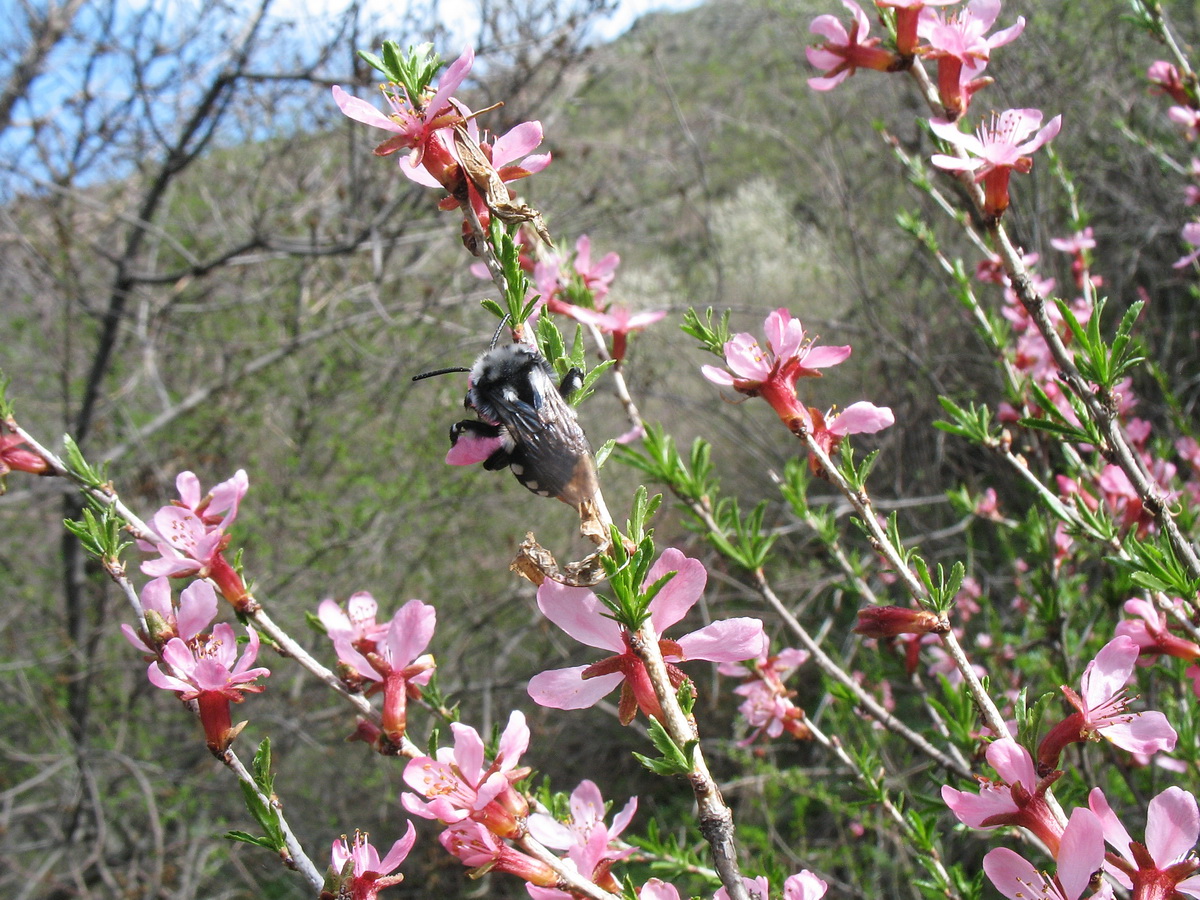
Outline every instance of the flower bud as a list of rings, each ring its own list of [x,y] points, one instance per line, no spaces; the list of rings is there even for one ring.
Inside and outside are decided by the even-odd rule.
[[[867,637],[886,638],[906,634],[922,635],[931,633],[944,634],[951,628],[946,620],[929,611],[893,606],[880,606],[861,609],[858,614],[858,623],[852,631]]]

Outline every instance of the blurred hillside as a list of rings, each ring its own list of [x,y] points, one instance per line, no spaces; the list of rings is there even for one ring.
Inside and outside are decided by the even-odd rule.
[[[487,294],[459,240],[459,218],[369,152],[380,136],[342,118],[328,96],[331,82],[368,94],[371,77],[350,55],[387,37],[422,40],[417,21],[392,32],[348,20],[322,50],[294,60],[232,16],[217,23],[142,22],[146,47],[129,44],[128,69],[165,93],[72,99],[71,116],[7,137],[0,269],[6,286],[1,364],[22,423],[51,443],[69,431],[93,461],[107,461],[121,496],[146,515],[173,497],[176,473],[192,469],[207,487],[245,467],[251,486],[235,530],[256,595],[321,658],[333,661],[327,641],[304,624],[322,598],[370,590],[386,611],[415,596],[438,607],[440,687],[482,731],[524,708],[538,736],[528,761],[564,788],[603,759],[609,799],[640,793],[646,817],[665,817],[679,800],[611,747],[645,750],[640,737],[592,717],[548,716],[526,697],[527,678],[547,666],[581,662],[537,615],[531,587],[506,569],[518,542],[530,530],[562,557],[581,553],[571,509],[529,494],[508,474],[444,466],[447,427],[462,416],[462,376],[411,383],[412,374],[472,362],[496,326],[477,306]],[[484,123],[498,133],[527,118],[541,119],[555,163],[520,186],[563,247],[589,233],[594,257],[613,250],[623,258],[611,299],[671,315],[633,341],[627,376],[642,413],[686,444],[707,436],[727,492],[752,504],[777,492],[760,472],[781,470],[796,448],[763,408],[727,403],[697,372],[708,359],[677,328],[687,307],[733,309],[733,329],[757,331],[766,312],[785,305],[827,344],[853,344],[855,353],[820,400],[844,405],[863,398],[894,408],[899,426],[859,445],[883,450],[873,479],[884,513],[893,500],[910,535],[928,535],[928,558],[965,553],[945,491],[962,480],[978,488],[995,482],[978,451],[931,429],[941,395],[994,403],[1003,398],[993,363],[932,257],[895,222],[900,209],[939,223],[944,214],[908,185],[885,137],[919,158],[932,150],[903,94],[862,75],[824,96],[807,89],[808,22],[830,4],[714,0],[691,12],[649,15],[611,45],[583,47],[575,34],[598,4],[563,7],[547,21],[497,20],[465,98],[476,108],[505,101]],[[232,791],[212,791],[215,766],[176,701],[150,686],[118,627],[129,611],[109,581],[62,542],[61,519],[79,512],[58,483],[11,479],[1,503],[1,623],[0,792],[9,802],[0,836],[0,883],[11,896],[301,897],[270,859],[213,837],[248,825]],[[1194,294],[1170,263],[1181,255],[1182,179],[1188,152],[1143,76],[1158,51],[1101,3],[1007,3],[999,23],[1026,16],[1026,32],[988,71],[998,80],[978,101],[997,108],[1038,107],[1065,120],[1054,150],[1097,232],[1096,270],[1117,310],[1144,296],[1143,333],[1154,362],[1181,390],[1182,407],[1140,409],[1148,420],[1196,420],[1200,367]],[[290,812],[314,848],[357,826],[382,836],[399,833],[400,766],[343,740],[354,720],[319,684],[274,659],[269,692],[245,705],[247,746],[270,731]],[[1070,260],[1034,222],[1068,222],[1067,200],[1046,157],[1014,187],[1014,233],[1067,292]],[[781,586],[836,610],[838,588],[779,502],[771,504]],[[580,413],[595,446],[627,429],[606,382]],[[714,564],[705,615],[757,614],[736,577]],[[396,891],[468,893],[461,871],[423,838],[430,874]],[[623,522],[639,474],[610,460],[601,473],[613,516]],[[660,542],[707,553],[666,508],[657,521]],[[1184,33],[1200,34],[1197,8],[1170,4]],[[987,548],[976,548],[979,579],[987,585]],[[525,896],[515,885],[493,879],[487,890]],[[109,18],[109,51],[127,23]],[[943,246],[973,266],[977,249]],[[715,732],[715,756],[736,752]],[[786,751],[798,769],[810,760],[803,750]]]

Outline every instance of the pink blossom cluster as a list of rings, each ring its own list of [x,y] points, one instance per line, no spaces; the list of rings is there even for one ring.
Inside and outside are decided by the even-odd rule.
[[[875,433],[895,422],[891,409],[865,401],[856,402],[840,412],[818,410],[803,403],[797,395],[796,384],[801,377],[819,377],[822,369],[837,365],[850,356],[850,346],[833,347],[818,345],[805,331],[799,319],[790,316],[786,307],[769,313],[763,324],[768,346],[764,349],[750,333],[735,334],[724,346],[726,368],[709,365],[702,366],[702,372],[709,381],[751,397],[761,397],[769,403],[786,426],[797,435],[808,434],[825,453],[832,453],[846,436],[857,433]]]
[[[752,661],[748,660],[740,664],[720,663],[718,671],[726,675],[744,677],[742,682],[733,692],[744,698],[739,707],[739,713],[752,730],[748,736],[738,741],[739,746],[749,746],[762,736],[772,739],[780,737],[785,731],[797,739],[809,739],[812,733],[805,721],[805,712],[792,701],[797,691],[786,688],[784,682],[811,657],[809,651],[793,648],[785,648],[770,656],[765,651]]]
[[[1053,411],[1074,425],[1079,422],[1059,377],[1059,368],[1044,338],[1014,290],[997,257],[980,261],[975,274],[982,281],[999,284],[1004,289],[1004,305],[1001,312],[1011,325],[1016,345],[1008,360],[1015,372],[1040,389],[1053,406]],[[1167,502],[1175,502],[1183,493],[1200,499],[1200,445],[1188,437],[1176,441],[1176,451],[1188,467],[1188,479],[1181,485],[1178,480],[1178,466],[1154,453],[1151,422],[1134,415],[1138,402],[1131,378],[1121,380],[1113,391],[1117,404],[1116,410],[1135,453]],[[1093,512],[1104,507],[1123,531],[1143,536],[1154,527],[1154,519],[1126,474],[1118,465],[1101,460],[1093,470],[1085,470],[1072,477],[1062,474],[1055,479],[1060,497],[1070,501],[1077,500]],[[1096,244],[1091,227],[1068,237],[1051,239],[1051,246],[1072,256],[1071,271],[1079,287],[1085,281],[1094,287],[1103,282],[1089,271],[1088,253]],[[1042,277],[1037,270],[1039,255],[1032,252],[1021,257],[1035,292],[1044,297],[1054,294],[1056,280]],[[1063,343],[1069,347],[1075,339],[1056,304],[1047,304],[1044,309]],[[1089,321],[1093,311],[1087,296],[1078,296],[1070,303],[1071,312],[1082,326]],[[1042,415],[1037,409],[1023,413],[1006,402],[999,405],[1000,421],[1016,422],[1024,415]],[[1065,532],[1060,535],[1064,555],[1071,547]]]
[[[1001,0],[974,0],[950,12],[939,10],[959,0],[875,0],[881,15],[886,12],[893,30],[895,50],[884,49],[881,38],[868,38],[870,25],[867,15],[854,0],[841,0],[853,18],[849,29],[834,15],[817,16],[809,30],[825,39],[818,46],[807,48],[808,62],[825,73],[808,81],[812,89],[828,91],[860,68],[888,71],[906,71],[919,64],[915,57],[936,62],[939,115],[929,122],[930,130],[953,151],[933,155],[931,162],[944,170],[968,175],[983,188],[982,212],[996,219],[1009,207],[1009,180],[1013,171],[1028,173],[1033,165],[1031,154],[1057,134],[1061,126],[1061,115],[1042,125],[1043,112],[1036,109],[1011,109],[993,114],[990,121],[979,126],[973,134],[961,132],[957,123],[966,113],[973,95],[993,80],[983,75],[994,49],[1012,41],[1025,29],[1023,16],[1007,28],[988,34],[1000,14]]]
[[[157,554],[156,558],[142,562],[141,571],[148,575],[175,578],[194,577],[211,579],[224,598],[240,610],[250,599],[241,576],[223,555],[231,540],[227,530],[236,518],[240,502],[248,490],[248,478],[245,470],[239,470],[232,478],[203,493],[198,478],[190,471],[182,472],[175,481],[181,499],[159,509],[151,519],[150,525],[157,537],[151,542],[139,541],[140,549]]]
[[[1075,900],[1094,887],[1087,896],[1098,898],[1114,897],[1112,881],[1139,898],[1164,898],[1186,895],[1200,898],[1200,864],[1193,849],[1200,834],[1200,816],[1194,796],[1178,787],[1168,787],[1148,803],[1144,842],[1134,841],[1110,807],[1100,787],[1091,789],[1087,806],[1074,809],[1065,823],[1045,792],[1062,772],[1039,775],[1027,750],[1009,737],[990,744],[986,758],[999,777],[994,780],[980,778],[978,793],[943,787],[941,796],[960,821],[968,827],[987,830],[1007,826],[1021,827],[1039,839],[1057,865],[1053,877],[1009,848],[994,848],[984,858],[983,869],[997,889],[1012,900],[1028,900],[1032,897]],[[1097,883],[1092,880],[1099,869],[1107,876]]]
[[[425,186],[445,189],[448,195],[439,204],[441,209],[452,210],[469,203],[486,232],[490,219],[489,207],[464,169],[461,152],[456,145],[455,129],[482,152],[503,182],[508,183],[542,171],[551,161],[550,153],[529,155],[542,142],[543,130],[539,121],[522,122],[495,140],[480,130],[471,110],[454,95],[469,73],[474,61],[474,51],[469,46],[443,74],[435,91],[430,96],[410,97],[400,85],[384,84],[381,89],[389,111],[385,112],[335,86],[332,90],[334,100],[343,114],[356,121],[390,132],[394,135],[375,148],[376,155],[385,156],[407,149],[409,153],[400,162],[401,172],[412,181]]]
[[[421,697],[420,688],[428,684],[435,669],[433,657],[425,652],[436,628],[436,610],[418,599],[409,600],[386,622],[376,622],[378,604],[369,592],[357,592],[349,598],[344,609],[330,597],[318,606],[318,616],[334,646],[343,683],[351,690],[362,690],[365,684],[367,695],[382,691],[383,701],[380,726],[361,720],[354,737],[369,743],[381,752],[394,752],[403,740],[407,727],[407,702]]]
[[[990,744],[985,757],[999,777],[994,780],[980,778],[977,793],[944,786],[941,797],[963,825],[984,830],[1005,826],[1020,826],[1038,839],[1058,864],[1055,877],[1044,875],[1023,857],[1006,848],[994,849],[985,857],[984,870],[995,886],[1009,898],[1040,896],[1070,899],[1080,897],[1101,865],[1110,878],[1142,898],[1178,896],[1172,890],[1200,897],[1200,876],[1193,875],[1200,866],[1192,851],[1200,832],[1200,821],[1194,797],[1178,788],[1169,788],[1150,802],[1146,843],[1134,843],[1109,807],[1100,788],[1091,790],[1088,807],[1074,810],[1066,822],[1046,791],[1063,774],[1059,767],[1063,752],[1070,743],[1104,740],[1143,759],[1174,749],[1177,734],[1160,711],[1133,711],[1127,686],[1144,643],[1129,635],[1137,634],[1147,646],[1160,646],[1145,618],[1140,622],[1130,621],[1089,663],[1082,676],[1080,693],[1066,686],[1061,689],[1074,711],[1048,731],[1039,745],[1036,761],[1027,749],[1005,734]],[[1105,880],[1091,896],[1112,897],[1112,886]],[[1106,857],[1103,846],[1106,841],[1116,851]]]
[[[220,623],[208,630],[218,612],[217,588],[237,609],[244,610],[250,598],[240,575],[222,556],[230,540],[227,531],[249,486],[245,470],[239,470],[234,477],[205,493],[193,472],[183,472],[176,478],[179,499],[157,510],[150,523],[157,539],[139,542],[140,548],[158,555],[142,564],[142,572],[155,577],[144,586],[140,595],[143,624],[138,630],[125,623],[121,628],[128,641],[151,660],[147,675],[153,685],[177,693],[183,702],[196,701],[209,748],[216,754],[226,751],[244,724],[232,725],[230,704],[243,702],[245,694],[264,691],[257,679],[270,675],[268,668],[254,667],[260,643],[256,630],[248,628],[248,643],[239,655],[237,633],[231,624]],[[175,604],[169,578],[194,578]]]
[[[1172,98],[1176,104],[1168,109],[1167,115],[1170,120],[1180,126],[1186,139],[1193,143],[1200,135],[1200,101],[1197,97],[1195,84],[1186,82],[1176,65],[1164,60],[1152,62],[1147,71],[1147,80],[1153,85],[1156,92]],[[1180,235],[1184,242],[1192,246],[1193,250],[1174,263],[1175,268],[1184,268],[1194,263],[1200,255],[1200,222],[1192,221],[1182,227]],[[1189,205],[1200,203],[1200,158],[1192,157],[1189,170],[1191,182],[1184,187],[1184,200]]]

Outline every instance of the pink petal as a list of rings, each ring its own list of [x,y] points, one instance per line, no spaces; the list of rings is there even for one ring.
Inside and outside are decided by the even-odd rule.
[[[464,430],[459,433],[455,442],[447,453],[445,460],[446,464],[461,466],[483,462],[505,445],[504,436],[488,437],[480,435],[470,430]]]
[[[1131,861],[1130,846],[1132,840],[1128,833],[1109,805],[1101,789],[1097,787],[1088,794],[1088,806],[1098,818],[1101,824],[1106,842],[1114,848],[1125,859]],[[1122,884],[1129,888],[1128,878]]]
[[[676,572],[650,602],[651,621],[660,635],[671,626],[681,620],[699,599],[707,582],[707,571],[699,560],[689,558],[676,548],[667,548],[651,568],[645,578],[645,586],[651,585],[668,573]]]
[[[211,622],[216,618],[218,610],[218,602],[215,591],[207,581],[197,580],[182,591],[177,616],[177,629],[179,634],[186,642],[206,629]]]
[[[839,364],[851,355],[851,347],[847,345],[838,347],[828,346],[814,346],[806,353],[801,355],[800,360],[801,364],[804,368],[813,369],[823,368]]]
[[[1177,739],[1177,734],[1164,715],[1156,711],[1144,711],[1134,715],[1131,721],[1104,726],[1099,729],[1100,734],[1117,746],[1134,753],[1149,755],[1158,752],[1169,752],[1174,749]]]
[[[1200,834],[1200,813],[1194,796],[1178,786],[1171,786],[1151,800],[1148,806],[1145,844],[1158,868],[1163,869],[1183,859],[1193,848]]]
[[[540,121],[527,121],[516,126],[495,141],[492,151],[492,162],[494,167],[498,169],[504,165],[526,155],[539,145],[543,138],[543,130]]]
[[[403,128],[368,102],[349,94],[335,84],[332,88],[333,98],[343,114],[361,123],[396,133],[404,133]]]
[[[531,698],[541,706],[558,709],[576,709],[589,708],[617,687],[625,677],[620,673],[612,673],[585,680],[581,677],[586,665],[564,669],[548,670],[537,674],[530,680],[527,690]]]
[[[830,421],[828,428],[830,432],[840,435],[863,433],[875,433],[894,424],[895,418],[890,408],[876,406],[868,401],[859,401],[848,407]]]
[[[620,627],[611,619],[605,617],[606,609],[595,594],[585,588],[566,586],[548,579],[538,588],[537,601],[539,608],[547,618],[574,639],[590,646],[616,653],[624,652],[624,647]]]
[[[677,640],[687,660],[700,659],[717,662],[732,662],[756,658],[766,649],[768,642],[761,620],[750,618],[733,618],[714,622]]]
[[[711,365],[704,365],[701,370],[703,375],[712,382],[721,386],[728,387],[732,386],[734,382],[733,376],[727,370]]]
[[[1037,775],[1031,755],[1027,749],[1011,738],[1003,738],[992,743],[987,749],[986,756],[989,763],[1009,786],[1013,786],[1019,783],[1026,791],[1033,792],[1038,781]]]
[[[436,625],[436,612],[435,608],[417,599],[412,599],[407,602],[393,617],[387,632],[387,643],[393,668],[399,669],[409,664],[425,650],[433,635]]]
[[[1088,664],[1081,680],[1081,695],[1088,709],[1094,709],[1113,697],[1128,681],[1133,670],[1139,652],[1135,641],[1125,636],[1118,636],[1106,644]]]
[[[436,116],[448,105],[451,97],[461,84],[472,67],[474,59],[474,52],[472,47],[468,46],[459,57],[441,76],[438,89],[426,107],[426,117]]]
[[[1077,898],[1087,886],[1093,873],[1100,868],[1104,858],[1104,842],[1101,824],[1092,810],[1078,806],[1072,813],[1062,836],[1060,848],[1056,856],[1058,863],[1057,876],[1067,898]]]
[[[1032,864],[1013,851],[1007,848],[998,848],[991,851],[984,857],[983,864],[984,871],[997,889],[1011,900],[1028,900],[1042,895],[1041,888],[1045,881]]]

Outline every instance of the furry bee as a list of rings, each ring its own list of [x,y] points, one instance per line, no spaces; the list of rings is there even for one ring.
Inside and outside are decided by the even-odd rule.
[[[458,367],[417,375],[413,380],[451,372],[468,372],[468,388],[463,405],[478,417],[457,422],[450,429],[451,450],[446,461],[463,464],[481,461],[487,470],[509,468],[520,483],[533,493],[558,499],[580,510],[598,495],[599,487],[590,445],[567,399],[582,386],[582,374],[574,368],[556,385],[554,368],[537,350],[524,344],[515,343],[492,348],[480,355],[469,369]]]

